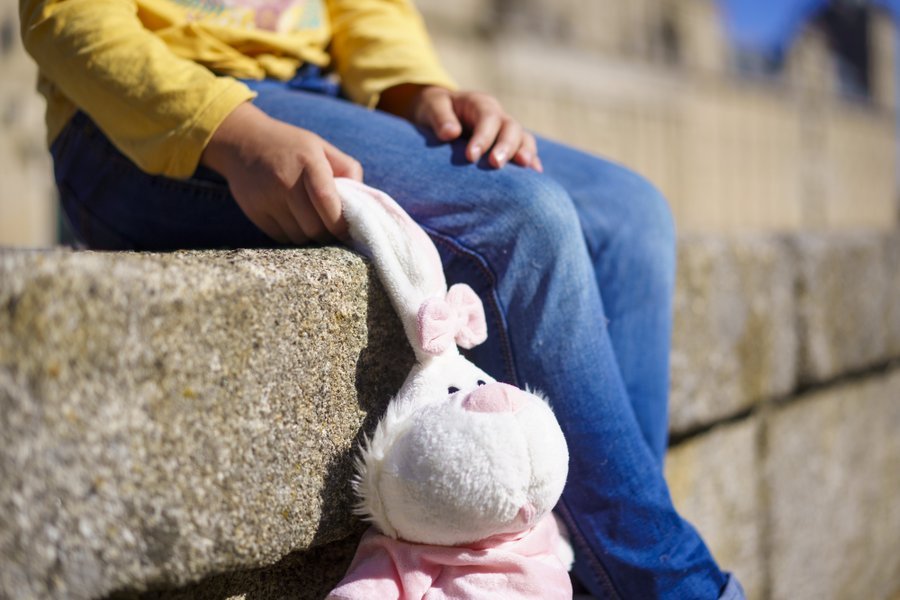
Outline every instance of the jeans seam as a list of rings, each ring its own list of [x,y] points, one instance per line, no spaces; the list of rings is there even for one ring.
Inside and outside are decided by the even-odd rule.
[[[511,340],[507,332],[508,328],[502,303],[499,298],[496,287],[497,278],[489,265],[488,260],[480,253],[465,246],[453,237],[426,226],[419,224],[430,235],[435,242],[446,248],[457,256],[471,259],[471,263],[486,277],[490,290],[489,304],[493,310],[488,313],[498,332],[500,346],[506,370],[511,377],[511,382],[518,384],[519,376],[513,353]]]
[[[557,506],[556,511],[561,514],[566,521],[569,528],[570,539],[578,546],[595,575],[596,575],[601,587],[610,600],[621,600],[624,598],[617,590],[607,569],[593,551],[587,541],[574,519],[565,499],[561,498]]]
[[[467,247],[451,236],[420,224],[433,240],[457,256],[472,259],[472,263],[487,277],[490,288],[490,303],[496,314],[491,316],[498,327],[500,343],[507,369],[518,379],[518,375],[512,353],[511,342],[507,333],[505,317],[502,306],[496,290],[496,277],[490,268],[488,260],[480,253]],[[610,600],[622,600],[623,596],[617,591],[607,570],[591,548],[572,517],[571,512],[562,498],[559,504],[562,513],[570,524],[571,536],[578,546],[599,581],[600,585]]]

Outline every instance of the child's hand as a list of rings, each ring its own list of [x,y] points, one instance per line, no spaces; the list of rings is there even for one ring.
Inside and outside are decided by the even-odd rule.
[[[489,150],[488,163],[498,169],[511,160],[516,164],[542,172],[543,168],[538,156],[535,138],[514,119],[505,112],[498,100],[487,94],[470,91],[453,91],[441,87],[403,84],[384,91],[378,107],[406,118],[414,123],[430,127],[442,141],[451,141],[461,136],[464,130],[471,135],[466,150],[466,156],[472,162],[476,162]]]
[[[220,173],[228,182],[232,194],[245,215],[268,236],[281,243],[303,244],[311,240],[325,241],[333,237],[346,237],[346,224],[342,217],[341,202],[334,184],[334,177],[346,177],[362,181],[362,169],[359,163],[312,132],[273,119],[251,104],[246,102],[233,111],[214,133],[201,158],[201,163]]]

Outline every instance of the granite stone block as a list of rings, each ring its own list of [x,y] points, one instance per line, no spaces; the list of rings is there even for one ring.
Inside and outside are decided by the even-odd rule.
[[[673,338],[670,429],[677,434],[747,410],[762,401],[788,394],[795,385],[797,340],[795,327],[794,266],[787,248],[777,237],[686,237],[679,242],[678,267]]]
[[[3,251],[0,255],[0,432],[0,597],[95,598],[119,590],[180,586],[215,573],[246,570],[274,563],[287,554],[346,537],[353,531],[351,480],[353,443],[375,419],[410,368],[413,358],[387,298],[362,260],[344,249],[327,248],[306,250],[187,252],[156,254]]]
[[[894,599],[900,594],[900,435],[900,369],[888,374],[815,392],[775,412],[771,417],[764,463],[764,473],[769,501],[771,541],[767,552],[771,571],[771,598],[797,600]]]

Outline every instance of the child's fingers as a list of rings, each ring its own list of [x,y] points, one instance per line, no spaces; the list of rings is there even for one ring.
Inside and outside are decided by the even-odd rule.
[[[331,167],[332,171],[334,177],[344,177],[356,180],[361,182],[363,179],[363,169],[360,163],[355,159],[330,144],[325,143],[324,148],[325,155]]]
[[[311,205],[318,217],[318,226],[323,226],[326,231],[335,237],[342,238],[346,235],[347,225],[342,215],[342,204],[334,182],[334,173],[331,166],[323,152],[321,158],[310,162],[305,168],[301,177],[304,188]],[[329,236],[323,231],[309,237],[324,242]]]
[[[474,125],[472,135],[466,151],[467,157],[471,162],[477,162],[488,148],[492,146],[496,140],[502,124],[500,113],[492,111],[480,114]]]
[[[279,215],[279,222],[290,222],[289,226],[282,223],[286,233],[294,243],[300,244],[313,240],[321,242],[327,241],[330,237],[321,217],[312,204],[303,182],[303,173],[301,179],[292,189],[288,190],[287,202],[284,207],[284,211]]]
[[[292,242],[279,225],[274,218],[267,215],[259,215],[251,219],[256,226],[260,228],[266,235],[275,241],[282,244],[288,244]]]
[[[499,130],[497,138],[489,158],[491,165],[497,168],[502,168],[512,157],[518,153],[523,141],[524,130],[514,119],[507,117],[501,121],[501,129]]]
[[[452,101],[448,90],[443,93],[437,93],[429,94],[422,108],[423,116],[438,138],[443,141],[448,141],[458,138],[462,133],[462,126],[454,111]]]
[[[310,215],[298,210],[299,203],[290,201],[285,205],[278,207],[277,211],[273,216],[273,218],[289,242],[296,245],[302,245],[314,238],[313,234],[317,231],[314,227],[309,227]],[[311,216],[318,219],[314,212]],[[324,232],[324,227],[320,229]]]
[[[532,133],[524,132],[522,143],[518,151],[514,156],[513,161],[520,166],[532,168],[542,173],[542,167],[538,158],[536,141]]]

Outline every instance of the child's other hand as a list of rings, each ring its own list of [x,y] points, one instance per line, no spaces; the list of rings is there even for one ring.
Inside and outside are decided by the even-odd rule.
[[[426,86],[411,84],[403,84],[389,89],[382,93],[379,108],[406,118],[417,124],[430,127],[441,141],[449,141],[459,138],[465,130],[470,136],[466,149],[466,157],[472,162],[476,162],[489,151],[488,161],[491,166],[501,169],[509,160],[521,166],[530,167],[540,172],[544,169],[538,156],[535,137],[525,130],[514,118],[507,114],[497,99],[487,94],[471,91],[453,91],[437,86]]]
[[[342,238],[346,236],[346,224],[342,216],[341,202],[334,184],[334,177],[346,177],[362,181],[362,168],[358,162],[313,133],[272,118],[250,103],[244,103],[232,112],[214,133],[201,158],[201,163],[220,173],[228,182],[232,194],[245,215],[268,236],[280,243],[304,244],[310,241],[327,241],[333,237]]]

